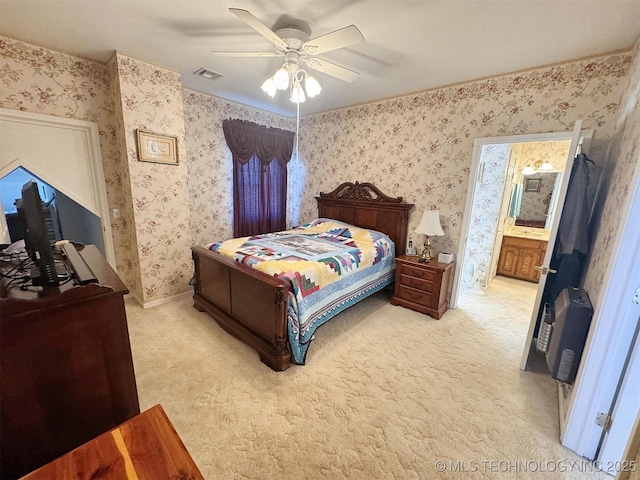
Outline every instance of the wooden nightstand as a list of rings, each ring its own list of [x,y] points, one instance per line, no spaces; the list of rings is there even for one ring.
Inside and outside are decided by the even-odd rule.
[[[394,295],[391,300],[392,305],[399,305],[431,316],[436,319],[440,318],[448,308],[448,291],[453,269],[455,263],[443,264],[434,259],[426,263],[420,263],[417,256],[402,255],[396,258],[396,273]]]

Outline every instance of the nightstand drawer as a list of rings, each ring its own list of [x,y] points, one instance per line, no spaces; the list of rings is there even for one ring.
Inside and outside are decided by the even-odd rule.
[[[405,269],[404,269],[400,276],[400,285],[406,285],[410,287],[430,293],[433,293],[435,289],[435,285],[433,281],[426,279],[419,278],[412,275],[408,275],[404,273]],[[423,273],[429,273],[428,271]]]
[[[434,300],[435,296],[431,293],[419,290],[406,286],[402,286],[399,290],[397,296],[403,299],[429,307],[433,307]]]
[[[436,281],[436,273],[421,267],[415,267],[407,265],[402,265],[402,274],[408,275],[432,282]]]

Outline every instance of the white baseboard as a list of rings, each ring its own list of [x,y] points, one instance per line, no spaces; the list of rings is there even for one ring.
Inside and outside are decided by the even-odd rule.
[[[193,290],[191,289],[187,291],[180,294],[150,302],[144,303],[141,302],[136,298],[141,305],[145,309],[150,308],[172,301],[177,300],[183,297],[188,296],[193,296]]]

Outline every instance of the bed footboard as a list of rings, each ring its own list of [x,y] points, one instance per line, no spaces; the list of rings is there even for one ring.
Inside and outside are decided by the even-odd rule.
[[[281,371],[289,367],[291,360],[291,353],[287,333],[287,308],[289,287],[287,283],[279,279],[254,270],[203,247],[192,247],[192,255],[195,267],[194,307],[211,315],[222,328],[257,351],[262,362],[274,370]]]

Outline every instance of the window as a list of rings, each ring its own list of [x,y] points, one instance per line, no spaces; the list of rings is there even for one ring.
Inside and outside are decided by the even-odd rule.
[[[286,229],[287,163],[292,155],[294,133],[278,129],[264,127],[250,122],[235,120],[224,120],[223,127],[225,138],[233,156],[234,237],[247,236]]]
[[[272,161],[267,164],[262,162],[255,154],[249,161],[243,164],[234,160],[234,236],[238,237],[282,230],[286,229],[287,171],[278,161]]]

